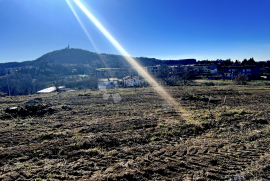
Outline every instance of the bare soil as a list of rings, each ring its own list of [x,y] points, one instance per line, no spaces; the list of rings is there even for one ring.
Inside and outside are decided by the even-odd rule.
[[[163,107],[167,103],[150,88],[124,89],[108,90],[110,94],[119,93],[123,101],[115,104],[111,96],[107,101],[103,99],[104,92],[87,90],[83,91],[11,97],[0,97],[0,180],[140,180],[263,180],[270,180],[270,132],[269,117],[270,87],[229,86],[209,87],[190,86],[192,87],[167,87],[167,91],[176,99],[180,106],[179,110],[171,110]],[[6,106],[13,107],[18,107],[18,111],[6,111]],[[29,104],[34,98],[42,98],[42,100]],[[211,100],[208,99],[211,94]]]

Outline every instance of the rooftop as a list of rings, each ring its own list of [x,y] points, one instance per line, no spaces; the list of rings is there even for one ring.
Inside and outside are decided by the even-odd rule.
[[[116,78],[102,78],[104,79],[99,79],[100,82],[104,82],[113,81],[118,81],[120,79]],[[109,79],[109,80],[108,81],[108,79]]]

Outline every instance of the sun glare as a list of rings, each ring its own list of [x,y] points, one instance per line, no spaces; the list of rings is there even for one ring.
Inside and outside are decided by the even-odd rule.
[[[161,97],[167,102],[176,110],[177,110],[179,105],[175,100],[175,99],[170,96],[165,89],[158,84],[156,80],[152,77],[140,66],[138,62],[129,55],[124,49],[112,36],[101,24],[89,11],[79,0],[74,0],[74,1],[78,6],[87,16],[95,25],[104,35],[114,46],[122,55],[126,55],[127,56],[123,56],[129,63],[132,67],[136,69],[150,84]],[[89,38],[90,37],[82,23],[79,19],[77,15],[72,7],[72,5],[67,1],[77,19],[83,28]],[[93,42],[91,38],[90,39],[90,41]]]
[[[95,44],[88,32],[82,22],[74,9],[72,5],[69,1],[70,0],[66,0],[66,1],[74,15],[82,28],[89,40],[95,49],[97,53],[98,51],[99,53],[98,49]],[[101,59],[105,66],[106,67],[107,67],[106,63],[103,58],[103,57],[99,55],[100,59]]]
[[[91,37],[87,31],[85,27],[78,16],[73,7],[69,1],[70,0],[66,0],[66,1],[74,15],[79,23],[83,30],[87,36],[89,40],[92,44],[97,51],[97,48]]]

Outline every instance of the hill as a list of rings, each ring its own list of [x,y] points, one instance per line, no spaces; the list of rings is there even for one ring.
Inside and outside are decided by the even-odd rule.
[[[49,52],[32,61],[17,62],[3,63],[0,64],[0,68],[12,68],[28,66],[41,66],[47,64],[88,64],[94,67],[101,68],[108,67],[112,68],[127,67],[131,67],[126,61],[122,55],[110,54],[93,52],[77,48],[67,48],[63,49],[57,50]],[[154,58],[142,57],[132,57],[137,61],[143,66],[154,66],[160,64],[174,65],[181,64],[192,64],[197,63],[195,59],[170,60],[162,60]]]
[[[33,65],[37,66],[44,63],[70,64],[89,64],[93,66],[102,67],[108,67],[115,68],[119,68],[119,66],[129,67],[130,66],[126,61],[122,55],[109,54],[103,53],[99,53],[93,52],[86,50],[71,48],[64,48],[66,49],[57,50],[45,54],[33,61]],[[196,63],[195,59],[173,60],[160,60],[155,58],[141,57],[132,57],[135,59],[143,66],[154,66],[160,64],[174,65],[175,64],[187,64]]]
[[[77,89],[91,88],[93,89],[97,88],[97,82],[99,78],[105,78],[109,76],[114,76],[118,78],[122,78],[130,73],[126,70],[126,74],[110,75],[106,72],[96,72],[101,68],[109,67],[112,68],[128,68],[130,66],[122,55],[107,54],[103,53],[98,53],[80,49],[71,48],[67,48],[53,51],[45,54],[33,61],[17,62],[4,63],[0,64],[0,92],[5,93],[8,95],[23,95],[36,93],[37,91],[53,85],[62,85],[70,88]],[[143,66],[154,66],[160,64],[175,65],[196,63],[196,59],[174,60],[161,60],[153,58],[143,57],[135,57],[133,58]],[[86,75],[82,79],[81,75]]]

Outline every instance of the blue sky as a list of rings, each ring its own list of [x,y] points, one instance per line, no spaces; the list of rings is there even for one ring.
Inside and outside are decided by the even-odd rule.
[[[192,0],[80,0],[130,55],[136,57],[141,56],[162,59],[174,59],[195,58],[199,60],[207,59],[211,60],[231,58],[241,60],[252,57],[257,61],[270,60],[270,0],[264,0]],[[65,48],[68,44],[73,48],[79,48],[102,53],[120,54],[117,50],[87,17],[80,9],[73,0],[70,1],[98,50],[91,43],[65,0],[0,0],[0,62],[18,62],[35,59],[50,51]]]

